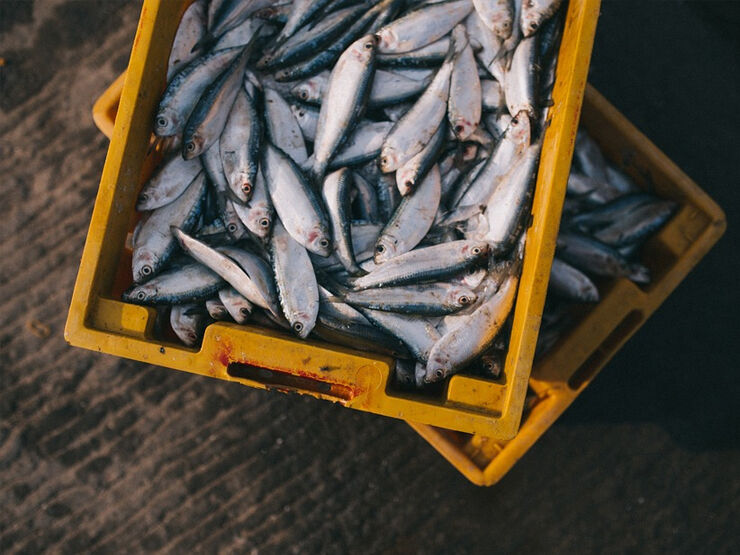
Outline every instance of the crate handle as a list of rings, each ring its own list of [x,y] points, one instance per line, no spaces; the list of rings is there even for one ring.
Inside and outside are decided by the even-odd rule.
[[[283,391],[308,392],[315,393],[319,395],[341,401],[348,401],[357,396],[352,388],[343,384],[319,380],[306,376],[301,376],[286,372],[256,366],[240,362],[233,362],[228,364],[226,371],[229,376],[242,380],[259,383],[267,389],[275,389]]]

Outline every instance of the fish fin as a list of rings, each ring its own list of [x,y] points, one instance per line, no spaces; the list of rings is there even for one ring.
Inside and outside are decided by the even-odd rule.
[[[204,52],[211,49],[212,46],[214,46],[218,39],[210,32],[206,32],[206,34],[198,41],[195,44],[191,50],[191,53],[195,53],[196,51],[200,50]]]

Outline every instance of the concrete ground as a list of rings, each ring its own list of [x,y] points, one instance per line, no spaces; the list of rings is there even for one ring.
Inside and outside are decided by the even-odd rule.
[[[309,399],[264,392],[71,348],[61,335],[107,145],[89,117],[93,101],[125,67],[141,4],[140,0],[0,0],[0,259],[0,549],[3,553],[76,552],[349,552],[622,552],[735,553],[739,551],[740,465],[738,350],[738,162],[740,29],[738,3],[604,1],[589,80],[725,208],[730,223],[726,236],[547,434],[496,487],[474,488],[404,423]]]

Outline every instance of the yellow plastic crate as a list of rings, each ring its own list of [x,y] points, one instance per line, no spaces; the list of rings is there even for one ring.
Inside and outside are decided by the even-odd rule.
[[[601,289],[602,301],[586,311],[576,325],[535,365],[529,381],[530,397],[518,435],[509,441],[502,441],[479,434],[465,434],[417,423],[409,424],[472,482],[479,485],[493,485],[503,477],[567,408],[622,346],[664,301],[723,234],[726,226],[724,213],[702,190],[598,92],[590,86],[586,89],[581,122],[602,149],[606,157],[628,173],[641,187],[652,190],[659,196],[677,201],[681,208],[665,227],[645,245],[641,261],[651,269],[653,280],[648,286],[638,286],[626,279],[613,280]]]
[[[137,191],[157,162],[157,153],[147,155],[155,106],[163,89],[170,47],[180,18],[189,1],[145,0],[122,92],[107,157],[65,329],[65,338],[73,345],[265,389],[298,392],[340,403],[344,406],[431,425],[508,440],[516,434],[522,414],[555,243],[599,9],[599,0],[571,0],[568,7],[553,94],[555,103],[550,112],[550,126],[546,132],[533,205],[533,224],[529,231],[506,363],[506,379],[495,381],[460,375],[452,376],[439,398],[393,390],[390,386],[393,360],[318,342],[302,342],[286,334],[250,326],[216,323],[208,327],[199,351],[153,337],[154,309],[120,302],[120,291],[131,282],[129,254],[123,244],[137,217],[134,208]]]

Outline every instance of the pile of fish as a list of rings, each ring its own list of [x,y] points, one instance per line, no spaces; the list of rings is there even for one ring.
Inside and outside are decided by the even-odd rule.
[[[122,296],[128,302],[168,308],[171,328],[186,345],[196,346],[210,321],[227,320],[289,330],[300,338],[313,338],[397,357],[397,385],[421,388],[463,370],[494,378],[501,376],[495,357],[506,349],[507,322],[517,291],[530,208],[564,16],[561,0],[451,0],[447,1],[379,0],[296,0],[289,2],[257,0],[196,0],[183,15],[169,59],[168,82],[154,117],[153,132],[166,155],[162,164],[141,190],[136,207],[143,215],[132,236],[134,285]]]
[[[637,260],[645,240],[658,231],[670,218],[678,207],[674,201],[659,198],[640,189],[627,175],[606,161],[599,147],[582,128],[577,135],[573,164],[567,186],[567,192],[554,261],[551,270],[547,299],[537,346],[538,357],[548,351],[571,324],[569,305],[576,303],[595,303],[599,301],[599,293],[594,280],[601,279],[626,278],[638,284],[650,283],[650,271]]]

